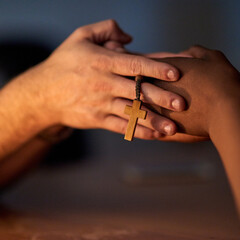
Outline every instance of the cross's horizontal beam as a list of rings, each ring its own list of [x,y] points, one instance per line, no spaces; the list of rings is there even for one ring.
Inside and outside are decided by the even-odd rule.
[[[126,133],[124,139],[130,141],[132,141],[136,127],[138,119],[138,118],[145,119],[147,114],[147,112],[143,110],[140,109],[141,107],[142,102],[138,100],[134,100],[133,102],[133,106],[132,107],[127,105],[125,108],[125,114],[130,115],[130,117],[127,128]]]

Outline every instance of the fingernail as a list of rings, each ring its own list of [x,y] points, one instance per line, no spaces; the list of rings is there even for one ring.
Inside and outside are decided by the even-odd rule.
[[[180,108],[180,101],[177,99],[176,99],[172,101],[172,106],[174,109],[179,110]]]
[[[169,70],[167,74],[168,78],[171,80],[175,80],[176,78],[173,70]]]
[[[173,131],[173,129],[171,125],[167,125],[164,127],[164,131],[165,131],[167,135],[172,135]]]

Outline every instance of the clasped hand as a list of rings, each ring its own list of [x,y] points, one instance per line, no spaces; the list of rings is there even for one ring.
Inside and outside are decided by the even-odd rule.
[[[81,129],[94,128],[101,128],[124,134],[127,124],[128,116],[124,114],[124,109],[126,104],[131,104],[131,100],[135,99],[135,82],[126,77],[131,76],[141,75],[163,80],[168,81],[173,81],[178,80],[179,76],[178,70],[169,64],[157,62],[146,57],[127,54],[119,48],[120,51],[111,51],[111,44],[117,44],[122,47],[131,41],[131,37],[125,33],[120,29],[115,21],[111,20],[107,20],[102,22],[82,27],[78,29],[56,49],[48,59],[28,72],[29,76],[29,82],[25,83],[30,93],[34,94],[33,99],[37,98],[36,107],[40,113],[39,118],[43,118],[46,123],[46,127],[59,124]],[[176,126],[174,122],[149,110],[145,107],[148,112],[147,120],[140,120],[136,130],[135,136],[144,139],[156,139],[163,135],[173,135],[176,131]],[[162,89],[149,83],[142,83],[142,100],[147,103],[157,105],[175,111],[182,111],[185,107],[183,98],[176,94]]]

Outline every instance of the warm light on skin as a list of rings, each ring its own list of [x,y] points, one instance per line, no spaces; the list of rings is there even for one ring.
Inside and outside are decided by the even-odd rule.
[[[126,54],[121,51],[112,51],[105,46],[122,48],[131,41],[131,37],[122,31],[114,19],[101,22],[81,27],[77,29],[43,62],[21,74],[4,86],[0,91],[0,124],[1,128],[0,149],[0,169],[4,165],[5,172],[9,171],[9,181],[22,171],[34,160],[34,150],[36,154],[49,147],[49,143],[40,143],[36,136],[53,126],[59,125],[82,129],[100,128],[123,134],[126,130],[128,116],[124,114],[124,107],[135,98],[135,83],[127,77],[131,76],[142,75],[173,82],[179,78],[179,71],[173,66],[166,63],[160,63],[142,56]],[[134,136],[143,139],[155,139],[165,132],[164,126],[169,125],[175,126],[174,122],[148,110],[148,119],[139,122]],[[165,91],[153,85],[146,84],[142,87],[146,97],[144,101],[174,110],[181,111],[182,109],[174,109],[171,104],[174,98],[184,103],[184,99],[176,94]],[[22,161],[21,167],[18,160],[20,154],[23,157],[26,152],[29,159]],[[0,175],[0,185],[6,182]],[[174,74],[170,75],[171,79],[167,76],[169,71]]]
[[[160,113],[166,116],[177,122],[180,127],[180,132],[186,133],[190,142],[192,134],[193,142],[196,135],[205,138],[210,138],[219,152],[229,180],[231,187],[233,191],[237,208],[240,216],[240,162],[240,150],[239,146],[240,138],[240,126],[239,122],[240,116],[240,74],[228,61],[220,52],[212,51],[200,47],[196,47],[189,50],[194,54],[195,53],[197,58],[203,59],[178,58],[172,59],[165,59],[159,60],[170,63],[178,67],[182,72],[182,78],[178,81],[174,83],[167,83],[155,81],[155,84],[163,88],[181,95],[185,98],[189,106],[187,110],[181,113],[172,112],[163,108]],[[206,54],[206,59],[203,55]],[[181,137],[178,139],[181,141]]]

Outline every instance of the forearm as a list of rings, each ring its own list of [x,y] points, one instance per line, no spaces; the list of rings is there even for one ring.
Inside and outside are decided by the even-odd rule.
[[[32,72],[30,71],[15,79],[5,86],[0,92],[0,126],[1,130],[0,145],[0,162],[9,154],[17,149],[42,130],[48,126],[49,122],[44,118],[44,114],[39,111],[41,111],[39,97],[38,92],[31,89],[31,85],[28,84],[33,76]]]
[[[3,159],[0,163],[0,189],[4,188],[15,180],[20,177],[30,169],[37,165],[46,155],[49,151],[53,145],[65,139],[71,135],[73,131],[72,129],[61,125],[57,125],[46,129],[36,136],[25,143],[23,145]]]
[[[232,188],[239,213],[240,213],[240,150],[239,146],[240,140],[240,127],[239,123],[240,115],[240,98],[239,94],[240,86],[240,79],[239,72],[235,70],[223,56],[222,54],[201,49],[208,57],[207,59],[164,59],[164,61],[169,61],[182,70],[182,79],[178,82],[169,84],[155,81],[156,84],[167,90],[174,91],[184,97],[188,103],[188,107],[186,111],[182,113],[175,113],[162,109],[156,109],[160,114],[164,114],[177,122],[181,132],[202,136],[210,137],[219,152]]]
[[[26,143],[20,148],[15,151],[3,159],[0,163],[0,189],[2,189],[8,185],[17,178],[21,176],[23,174],[29,169],[33,167],[44,158],[47,153],[50,149],[52,144],[38,137],[35,137]]]
[[[240,105],[240,101],[239,97],[235,98],[234,102],[226,102],[222,104],[219,104],[218,114],[216,114],[216,118],[212,120],[209,130],[209,134],[220,155],[224,165],[230,184],[234,194],[235,201],[240,215],[240,149],[239,145],[240,141],[240,127],[239,123],[240,115],[240,111],[239,107]]]

